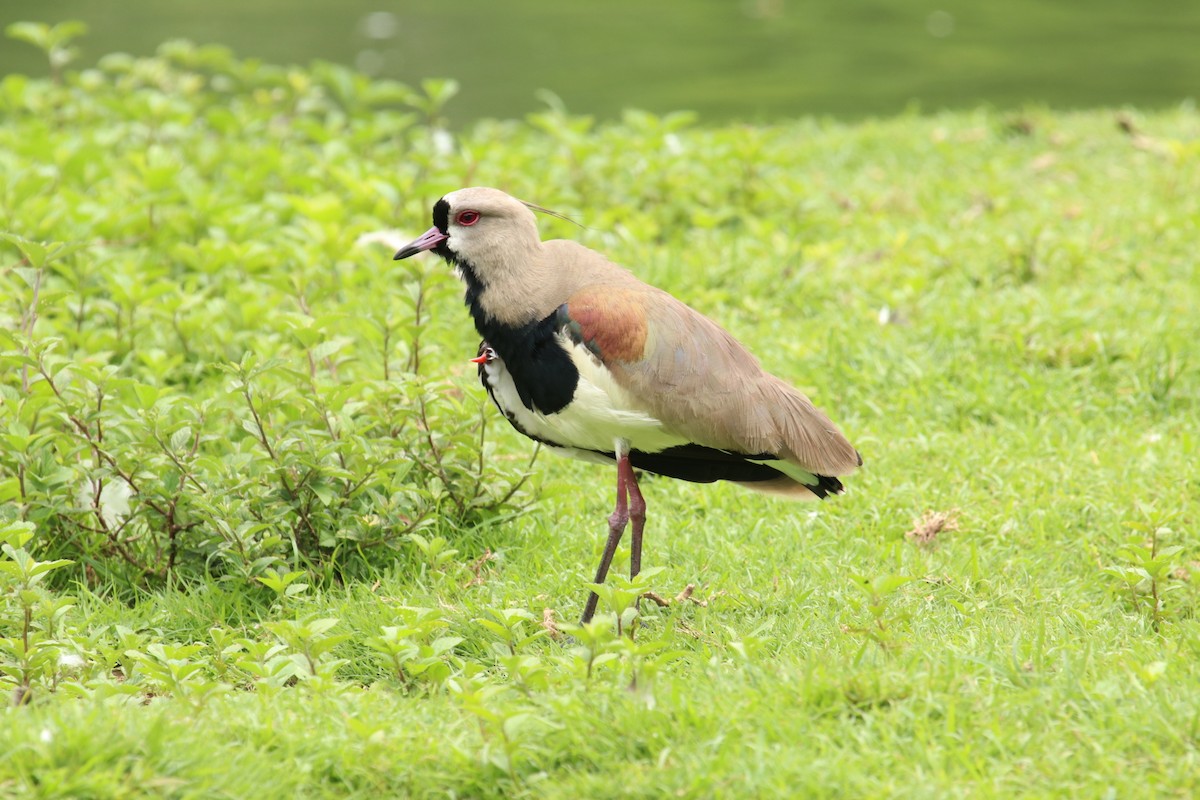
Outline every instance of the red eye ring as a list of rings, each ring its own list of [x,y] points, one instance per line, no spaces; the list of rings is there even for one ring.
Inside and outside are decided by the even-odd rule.
[[[473,225],[478,222],[481,216],[479,212],[472,210],[464,210],[458,214],[456,220],[458,224],[465,226]]]

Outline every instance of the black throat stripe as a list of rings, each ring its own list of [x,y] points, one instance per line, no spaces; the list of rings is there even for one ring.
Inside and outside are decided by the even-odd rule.
[[[545,414],[557,413],[567,406],[573,398],[579,381],[579,373],[566,350],[562,348],[556,338],[560,325],[557,310],[541,320],[519,326],[507,325],[496,320],[484,307],[484,297],[487,287],[474,266],[447,250],[444,257],[457,267],[466,286],[464,301],[473,317],[477,331],[491,346],[506,365],[525,408]]]

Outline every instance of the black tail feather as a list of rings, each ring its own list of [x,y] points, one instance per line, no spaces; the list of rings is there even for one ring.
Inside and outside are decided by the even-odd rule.
[[[652,454],[635,450],[630,452],[630,461],[634,467],[648,472],[691,482],[709,483],[721,480],[735,481],[741,483],[754,483],[788,477],[785,473],[767,464],[759,462],[775,458],[770,454],[745,455],[688,443]],[[817,497],[823,498],[830,494],[840,494],[844,489],[837,477],[816,475],[817,485],[804,484]]]

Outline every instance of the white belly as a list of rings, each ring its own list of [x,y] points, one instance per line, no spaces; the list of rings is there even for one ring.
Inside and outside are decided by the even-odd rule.
[[[672,446],[685,444],[688,440],[671,432],[613,380],[608,371],[589,350],[560,335],[557,340],[569,354],[579,373],[579,381],[572,401],[558,413],[546,414],[530,410],[522,403],[510,374],[499,360],[492,362],[487,372],[487,379],[502,410],[510,414],[515,425],[528,434],[568,450],[614,452],[616,441],[624,441],[629,448],[647,452],[658,452]],[[568,454],[585,457],[581,452]]]

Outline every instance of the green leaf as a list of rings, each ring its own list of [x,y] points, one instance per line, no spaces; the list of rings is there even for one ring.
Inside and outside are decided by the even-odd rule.
[[[311,631],[313,635],[320,635],[331,629],[338,624],[339,620],[336,618],[318,618],[307,623],[307,627]]]
[[[7,26],[5,30],[7,36],[15,40],[26,42],[47,51],[51,45],[49,26],[43,23],[27,22],[14,22]]]
[[[132,387],[140,405],[144,409],[152,408],[160,396],[160,389],[143,383],[135,383]]]
[[[309,484],[312,491],[324,506],[328,506],[334,503],[338,499],[339,495],[337,487],[326,482],[322,481],[314,481]]]
[[[493,620],[483,619],[476,619],[476,623],[482,626],[486,629],[507,640],[510,635],[509,629],[502,624]]]
[[[311,355],[314,360],[321,361],[338,352],[351,343],[351,340],[339,337],[322,343],[311,348]]]
[[[462,637],[439,637],[429,644],[433,653],[438,654],[451,650],[464,641]]]
[[[871,583],[872,589],[876,594],[885,596],[891,594],[901,587],[918,579],[910,576],[896,575],[887,575],[875,578]]]
[[[18,520],[12,520],[5,522],[0,522],[0,540],[3,544],[3,548],[22,548],[33,538],[36,526],[33,522]],[[8,549],[3,550],[6,554]]]
[[[63,44],[73,39],[78,38],[87,34],[89,30],[88,24],[80,20],[66,20],[53,26],[50,32],[50,37],[54,44]]]
[[[35,562],[29,571],[31,577],[41,576],[54,570],[69,566],[75,562],[65,559],[52,560],[54,561]]]
[[[33,289],[39,286],[41,278],[41,271],[40,267],[17,267],[13,269],[13,273],[20,277],[29,289]]]
[[[190,448],[192,443],[193,435],[191,426],[186,425],[176,431],[171,435],[169,443],[172,450],[177,451],[182,451]]]

